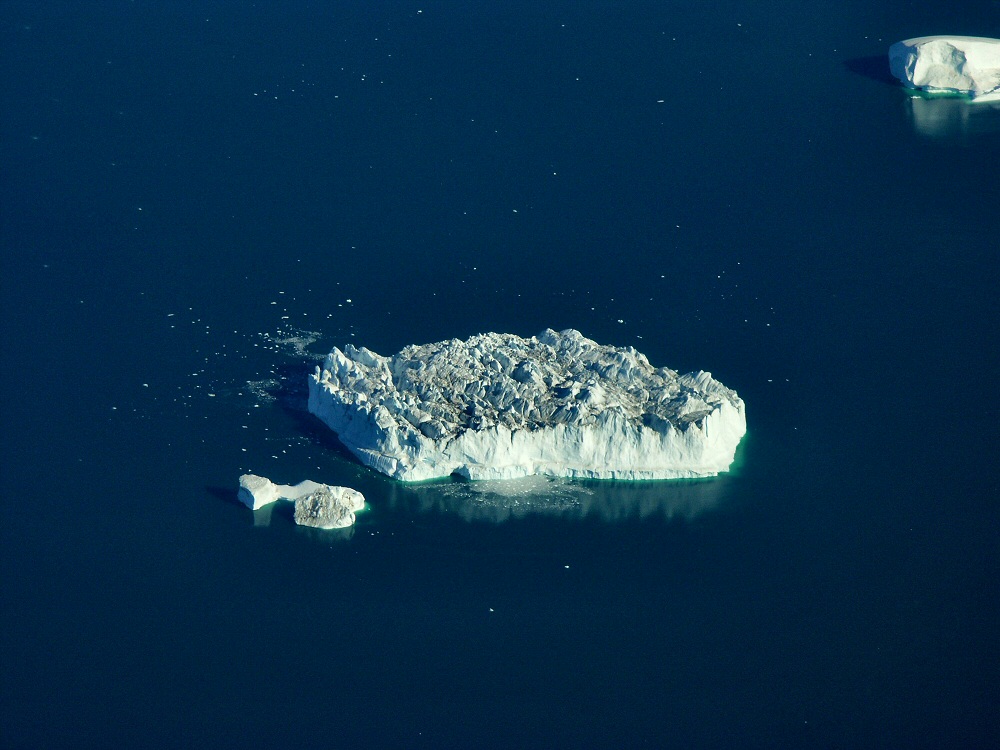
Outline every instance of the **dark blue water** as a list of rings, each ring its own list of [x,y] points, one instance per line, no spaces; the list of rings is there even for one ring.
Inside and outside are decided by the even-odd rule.
[[[4,3],[0,10],[0,220],[4,506],[0,535],[0,744],[9,747],[207,746],[602,747],[991,747],[1000,742],[998,660],[997,279],[1000,111],[912,99],[885,79],[884,52],[896,39],[942,33],[1000,37],[1000,3],[983,0],[938,8],[852,1],[837,3],[306,3]],[[324,350],[352,342],[389,355],[403,346],[494,330],[528,335],[572,326],[601,343],[637,346],[656,366],[709,370],[746,400],[750,427],[735,471],[714,481],[652,484],[562,483],[507,497],[457,484],[410,488],[379,478],[347,458],[304,411],[304,377]],[[306,478],[360,488],[371,504],[349,538],[297,528],[284,508],[260,519],[235,501],[236,477],[249,470],[289,483]]]

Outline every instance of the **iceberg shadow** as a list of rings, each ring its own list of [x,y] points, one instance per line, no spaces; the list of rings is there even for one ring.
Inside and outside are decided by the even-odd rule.
[[[237,492],[231,488],[214,485],[210,485],[205,487],[206,492],[218,500],[245,508],[245,505],[239,499]]]
[[[844,67],[851,73],[865,77],[880,83],[899,88],[900,82],[891,73],[888,60],[885,54],[880,54],[847,59],[843,61]]]

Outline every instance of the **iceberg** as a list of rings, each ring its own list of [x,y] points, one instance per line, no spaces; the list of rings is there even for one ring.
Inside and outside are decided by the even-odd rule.
[[[364,499],[360,492],[344,487],[332,487],[328,485],[295,499],[294,512],[294,522],[299,525],[323,529],[336,529],[352,526],[356,519],[355,512],[364,508]]]
[[[890,72],[907,87],[937,93],[969,95],[976,102],[1000,100],[1000,39],[962,36],[928,36],[905,40],[892,45],[889,50]]]
[[[294,501],[294,519],[297,524],[326,529],[344,528],[353,525],[356,519],[355,513],[363,509],[365,501],[361,493],[350,488],[323,484],[308,480],[292,486],[275,484],[267,478],[251,474],[240,476],[238,498],[255,512],[281,499]]]
[[[630,347],[601,346],[572,329],[559,332],[549,329],[528,340],[512,334],[486,333],[469,338],[408,347],[388,358],[361,347],[335,348],[309,378],[309,411],[335,431],[342,444],[366,465],[396,479],[410,482],[457,476],[475,480],[509,479],[530,476],[636,480],[707,477],[728,470],[746,428],[745,407],[738,395],[702,370],[682,375],[666,367],[654,368],[643,354]]]

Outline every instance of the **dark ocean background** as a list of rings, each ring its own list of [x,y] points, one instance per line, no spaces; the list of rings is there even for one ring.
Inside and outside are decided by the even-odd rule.
[[[3,311],[0,566],[0,744],[4,747],[997,747],[1000,743],[997,274],[1000,267],[1000,107],[911,98],[887,77],[888,44],[928,33],[1000,37],[1000,2],[538,2],[5,2],[0,4],[0,297]],[[704,482],[398,485],[351,461],[305,411],[305,378],[322,353],[350,342],[389,355],[406,345],[494,331],[530,336],[546,328],[576,328],[599,343],[638,347],[656,366],[709,371],[745,398],[749,427],[732,473]],[[248,470],[284,483],[309,479],[359,488],[370,504],[351,534],[296,528],[286,508],[256,515],[235,501],[237,477]]]

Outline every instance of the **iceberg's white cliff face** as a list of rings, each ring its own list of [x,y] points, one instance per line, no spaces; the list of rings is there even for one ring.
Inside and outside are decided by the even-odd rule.
[[[968,94],[978,101],[992,101],[1000,98],[1000,38],[928,36],[898,42],[889,47],[890,72],[908,87],[922,89],[930,92]]]
[[[295,502],[294,516],[296,524],[328,529],[349,527],[354,524],[356,519],[355,513],[364,508],[364,498],[361,493],[350,488],[323,484],[307,480],[293,486],[276,484],[261,476],[247,474],[240,477],[238,497],[247,506],[256,511],[278,500],[290,500]]]
[[[511,334],[489,334],[406,348],[393,357],[383,357],[365,348],[334,349],[309,380],[309,410],[332,428],[344,445],[365,464],[397,479],[414,482],[457,474],[471,479],[503,479],[535,475],[636,480],[711,476],[728,469],[746,428],[744,403],[736,394],[703,371],[681,375],[666,368],[655,368],[636,349],[600,346],[574,330],[546,331],[527,340]]]

